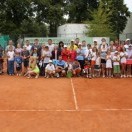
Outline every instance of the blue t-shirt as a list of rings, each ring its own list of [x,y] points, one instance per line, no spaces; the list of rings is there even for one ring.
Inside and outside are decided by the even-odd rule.
[[[22,57],[18,56],[16,56],[15,59],[15,61],[17,64],[21,64],[22,62]]]
[[[58,60],[56,62],[56,66],[61,66],[59,67],[65,68],[66,64],[65,61],[61,60],[62,61]]]

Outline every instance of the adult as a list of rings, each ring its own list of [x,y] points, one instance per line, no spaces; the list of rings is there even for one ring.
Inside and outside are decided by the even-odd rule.
[[[80,40],[81,39],[77,38],[75,40],[75,44],[78,48],[80,41]]]
[[[62,56],[59,56],[59,58],[56,63],[56,75],[58,79],[60,76],[66,76],[66,69],[65,71],[66,67],[66,63],[63,59],[62,61]]]
[[[78,47],[76,46],[74,40],[71,40],[70,45],[68,47],[69,50],[74,49],[72,50],[77,50]]]
[[[8,45],[9,46],[6,46],[5,50],[7,53],[9,49],[12,48],[13,51],[15,51],[15,46],[12,44],[14,44],[12,40],[9,40]]]
[[[30,44],[30,41],[28,40],[26,40],[26,44],[24,45],[26,45],[26,49],[30,52],[32,47]]]
[[[35,50],[33,49],[37,49],[38,59],[39,61],[41,57],[41,44],[40,46],[39,41],[40,40],[36,39],[35,38],[34,43],[31,49],[31,53]]]
[[[124,47],[127,52],[129,47],[130,41],[129,37],[128,39],[126,39]]]
[[[67,49],[67,45],[64,45],[64,48],[61,53],[62,59],[65,61],[67,61],[69,57],[70,53],[71,52]]]
[[[58,46],[55,46],[53,52],[52,50],[52,55],[51,59],[58,60],[58,59],[61,54],[61,50],[58,50]]]
[[[45,45],[49,47],[49,51],[52,52],[54,49],[54,45],[52,39],[50,39],[49,38],[48,43],[49,44]]]
[[[77,52],[77,57],[76,58],[80,64],[81,68],[82,70],[84,66],[84,56],[85,56],[83,48],[82,50],[82,45],[83,44],[79,43],[79,46],[76,52]]]
[[[62,52],[63,48],[64,48],[64,44],[63,41],[60,41],[58,45],[58,51],[61,52]]]
[[[35,76],[36,80],[39,76],[39,72],[40,72],[38,67],[37,64],[36,57],[32,56],[31,55],[30,60],[29,67],[27,73],[24,75],[29,77],[26,78],[31,78],[31,76]]]

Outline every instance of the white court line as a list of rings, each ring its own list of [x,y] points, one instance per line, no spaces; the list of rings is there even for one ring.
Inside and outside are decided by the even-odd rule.
[[[132,109],[93,109],[79,110],[60,110],[62,109],[58,110],[60,109],[56,110],[36,110],[38,109],[34,110],[36,109],[28,110],[26,110],[22,109],[24,110],[0,110],[0,112],[89,112],[102,111],[132,111]]]
[[[70,81],[71,79],[71,83],[73,95],[75,105],[75,109],[78,110],[79,109],[76,96],[75,90],[72,79],[71,77]]]

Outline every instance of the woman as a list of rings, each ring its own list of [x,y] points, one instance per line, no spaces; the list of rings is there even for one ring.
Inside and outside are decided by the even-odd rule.
[[[39,73],[40,71],[37,65],[37,58],[33,56],[32,57],[31,55],[30,60],[28,71],[25,75],[25,76],[29,76],[26,78],[31,78],[32,75],[35,75],[36,80],[39,76]]]

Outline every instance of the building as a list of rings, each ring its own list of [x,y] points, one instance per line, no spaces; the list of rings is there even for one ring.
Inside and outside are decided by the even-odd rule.
[[[78,38],[85,37],[87,36],[85,34],[87,29],[86,28],[86,24],[64,24],[66,25],[59,26],[57,32],[57,37],[68,37],[75,38],[80,37]]]

